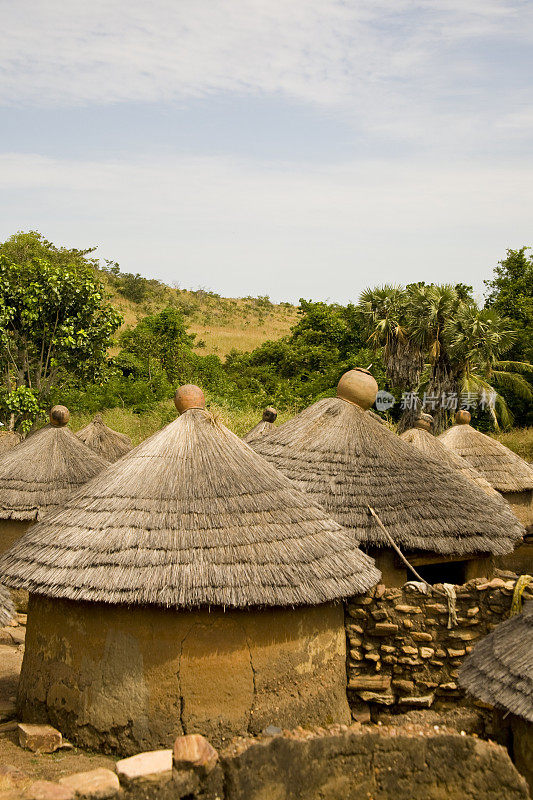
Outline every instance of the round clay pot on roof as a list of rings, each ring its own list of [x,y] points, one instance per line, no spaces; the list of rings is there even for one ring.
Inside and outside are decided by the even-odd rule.
[[[364,410],[368,410],[374,403],[378,389],[378,385],[375,379],[368,370],[357,367],[344,373],[339,380],[337,387],[337,396],[342,399],[358,406]]]

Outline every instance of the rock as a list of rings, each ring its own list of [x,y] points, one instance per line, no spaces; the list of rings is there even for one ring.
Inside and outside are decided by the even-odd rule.
[[[417,659],[411,658],[407,656],[403,656],[398,658],[398,663],[412,666],[416,666],[420,664],[420,661]]]
[[[450,658],[458,658],[463,656],[467,653],[465,649],[459,649],[447,648],[447,653]]]
[[[443,649],[439,648],[437,648],[435,654],[437,658],[444,658],[446,657],[446,653]]]
[[[393,705],[395,701],[394,695],[390,694],[382,694],[376,693],[369,691],[359,691],[359,696],[363,701],[367,702],[371,702],[382,705]]]
[[[402,647],[401,646],[402,653],[403,652],[408,655],[418,655],[418,650],[416,647],[412,647],[412,646],[407,645]]]
[[[72,790],[77,798],[81,798],[89,800],[105,800],[116,797],[120,791],[120,785],[117,774],[106,768],[97,768],[89,771],[77,773],[64,777],[59,780],[60,785],[68,788]]]
[[[171,749],[166,750],[148,751],[140,753],[131,757],[120,760],[115,764],[115,768],[120,781],[127,786],[134,784],[138,785],[145,783],[151,784],[156,783],[166,783],[171,781],[172,777],[172,773],[173,753]]]
[[[419,642],[430,642],[433,640],[433,636],[431,633],[420,631],[414,631],[411,635],[414,641]]]
[[[396,652],[396,648],[392,646],[388,645],[380,645],[380,650],[385,653],[390,654]]]
[[[440,684],[440,688],[446,691],[453,691],[457,690],[457,684],[454,682],[450,682],[448,683],[444,683]]]
[[[368,596],[369,595],[364,595],[359,597],[351,599],[351,602],[358,606],[366,606],[372,604],[373,600],[373,598]]]
[[[426,606],[426,610],[433,613],[442,614],[447,614],[448,612],[447,606],[439,603],[427,603]]]
[[[353,618],[360,619],[366,617],[367,615],[365,610],[360,608],[350,608],[348,611],[349,616]]]
[[[175,740],[173,752],[173,765],[175,770],[192,770],[201,777],[208,775],[214,768],[218,760],[218,753],[212,746],[205,737],[200,734],[190,734],[188,735],[180,736]]]
[[[357,649],[350,649],[349,653],[350,657],[351,658],[355,661],[359,661],[363,660],[363,655],[361,651]]]
[[[380,583],[375,588],[374,596],[376,599],[380,599],[384,595],[386,590],[386,586],[385,585]]]
[[[395,604],[395,610],[401,613],[412,614],[422,614],[422,610],[418,607],[412,605],[400,604]]]
[[[387,619],[387,614],[384,610],[380,609],[375,609],[370,612],[373,619],[377,621],[382,621]]]
[[[25,640],[26,631],[25,627],[16,627],[18,628],[13,628],[10,632],[13,643],[19,645],[24,644]]]
[[[349,637],[349,641],[350,647],[360,647],[363,641],[361,637],[360,636],[350,635]]]
[[[370,708],[368,704],[364,703],[358,703],[357,707],[351,707],[351,715],[354,720],[362,724],[367,724],[371,722],[371,717]]]
[[[457,638],[463,641],[470,641],[480,636],[480,632],[476,630],[469,630],[465,631],[461,630],[457,630],[455,631],[449,631],[448,634],[450,638]]]
[[[407,618],[404,618],[402,622],[403,627],[410,629],[413,627],[413,622],[411,619]]]
[[[420,647],[419,650],[420,657],[424,659],[428,659],[432,657],[434,654],[434,649],[427,647]]]
[[[479,612],[479,608],[478,605],[467,610],[467,617],[472,617],[476,616]]]
[[[427,708],[431,707],[434,700],[434,693],[422,696],[403,696],[398,699],[398,702],[403,705],[407,705],[415,707]]]
[[[19,723],[17,727],[19,736],[19,743],[21,747],[37,753],[51,753],[56,751],[62,744],[62,734],[50,725],[38,725],[26,723]]]
[[[5,645],[12,645],[13,641],[11,635],[11,629],[7,628],[8,627],[0,628],[0,644]]]
[[[39,780],[31,784],[24,792],[22,796],[23,800],[75,800],[75,793],[70,789],[58,783],[43,780]]]
[[[477,591],[483,591],[487,589],[500,588],[506,586],[506,581],[496,577],[489,581],[477,585]]]
[[[400,692],[408,693],[413,691],[415,685],[413,681],[400,679],[396,679],[391,682],[393,687]]]
[[[377,653],[373,652],[369,652],[365,654],[364,658],[367,660],[373,661],[375,662],[379,662],[380,658],[380,657]]]
[[[364,630],[362,626],[354,624],[350,624],[346,626],[349,635],[356,634],[363,634]]]
[[[386,622],[379,622],[375,624],[373,633],[377,636],[387,636],[392,635],[397,633],[399,629],[398,625],[392,623]]]
[[[433,665],[433,666],[442,667],[444,666],[444,662],[436,659],[432,659],[429,663]]]
[[[0,764],[0,797],[2,797],[2,791],[6,791],[21,790],[31,783],[31,778],[24,772],[13,766],[5,764]]]
[[[351,677],[347,688],[356,690],[361,689],[367,689],[382,690],[390,688],[391,680],[389,676],[379,675],[362,675]]]
[[[21,625],[22,625],[26,626],[27,622],[27,614],[18,612],[16,614],[16,618],[20,626]]]

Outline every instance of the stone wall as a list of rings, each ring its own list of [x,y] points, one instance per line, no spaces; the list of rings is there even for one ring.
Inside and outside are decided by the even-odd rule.
[[[448,627],[449,613],[448,604],[441,585],[434,585],[431,594],[425,595],[407,585],[401,588],[386,588],[382,583],[365,595],[347,600],[345,617],[347,636],[348,672],[348,696],[353,715],[356,719],[368,711],[368,707],[389,707],[391,711],[406,711],[410,708],[424,708],[447,709],[466,701],[457,683],[459,669],[464,659],[478,640],[489,633],[500,622],[509,616],[516,578],[506,580],[497,577],[491,580],[476,578],[461,586],[455,587],[457,624]],[[523,594],[524,599],[533,596],[533,586]]]

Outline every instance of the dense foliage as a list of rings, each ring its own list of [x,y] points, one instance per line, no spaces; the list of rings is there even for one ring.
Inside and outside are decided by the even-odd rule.
[[[357,304],[340,305],[300,300],[298,319],[288,335],[264,343],[250,352],[231,351],[224,361],[216,355],[199,355],[202,345],[187,329],[201,299],[218,320],[231,312],[229,301],[205,290],[183,292],[137,274],[122,273],[116,263],[107,261],[103,268],[91,255],[93,250],[57,248],[36,232],[16,234],[0,246],[0,329],[3,382],[0,392],[0,416],[5,423],[25,430],[51,402],[63,402],[75,411],[86,412],[123,407],[141,414],[170,397],[178,384],[192,382],[202,385],[214,402],[227,408],[257,408],[270,404],[295,411],[334,391],[340,375],[351,366],[371,367],[381,388],[390,390],[398,400],[411,392],[428,398],[489,392],[496,397],[496,409],[478,413],[478,424],[510,423],[513,413],[518,424],[531,424],[531,360],[533,333],[533,261],[525,249],[510,251],[494,272],[485,309],[477,306],[470,287],[419,283],[401,287],[384,287],[365,290]],[[140,320],[113,338],[121,323],[120,315],[112,308],[103,284],[138,306]],[[246,314],[269,315],[272,305],[268,298],[244,298]],[[390,413],[405,426],[416,411],[397,402]],[[454,409],[437,404],[428,406],[441,426]]]

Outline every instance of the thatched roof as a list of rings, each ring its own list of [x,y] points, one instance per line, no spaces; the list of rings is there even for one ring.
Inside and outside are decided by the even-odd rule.
[[[103,421],[101,414],[96,414],[92,422],[82,429],[77,432],[77,437],[87,446],[108,462],[113,462],[117,460],[132,449],[132,443],[129,437],[110,428]]]
[[[375,421],[358,405],[338,397],[320,400],[252,446],[346,528],[352,530],[361,544],[388,548],[387,540],[368,510],[369,505],[375,510],[397,544],[411,550],[421,550],[442,554],[472,555],[478,553],[502,554],[511,552],[525,531],[507,506],[489,496],[471,481],[445,463],[428,457],[384,426]]]
[[[1,456],[15,446],[20,443],[21,440],[19,435],[14,432],[10,431],[4,431],[0,430],[0,456]]]
[[[9,590],[7,588],[0,584],[0,627],[4,626],[15,616],[15,610]]]
[[[67,501],[65,508],[29,530],[0,561],[2,578],[8,585],[49,596],[78,600],[183,607],[213,605],[233,607],[317,604],[365,591],[380,579],[372,560],[358,550],[353,537],[234,434],[195,403],[176,419],[92,480]]]
[[[267,435],[275,428],[274,423],[277,417],[277,410],[274,408],[269,406],[263,410],[262,420],[249,431],[243,438],[243,440],[250,444],[250,443]]]
[[[515,453],[493,438],[478,431],[468,424],[456,424],[441,434],[438,438],[444,445],[469,462],[491,485],[495,489],[501,492],[519,492],[533,489],[533,468]]]
[[[65,499],[83,484],[103,469],[108,464],[86,446],[65,426],[50,424],[32,434],[14,448],[4,454],[0,460],[0,519],[31,520],[41,519],[44,514],[63,506]]]
[[[414,446],[426,455],[438,461],[441,460],[453,469],[457,469],[464,475],[475,483],[488,494],[496,498],[501,502],[505,502],[497,492],[480,473],[471,466],[467,461],[445,446],[440,440],[427,430],[420,427],[414,427],[403,432],[399,437]]]
[[[472,695],[489,704],[533,722],[533,601],[528,601],[520,614],[501,623],[474,647],[473,651],[465,660],[459,674],[459,684]]]

